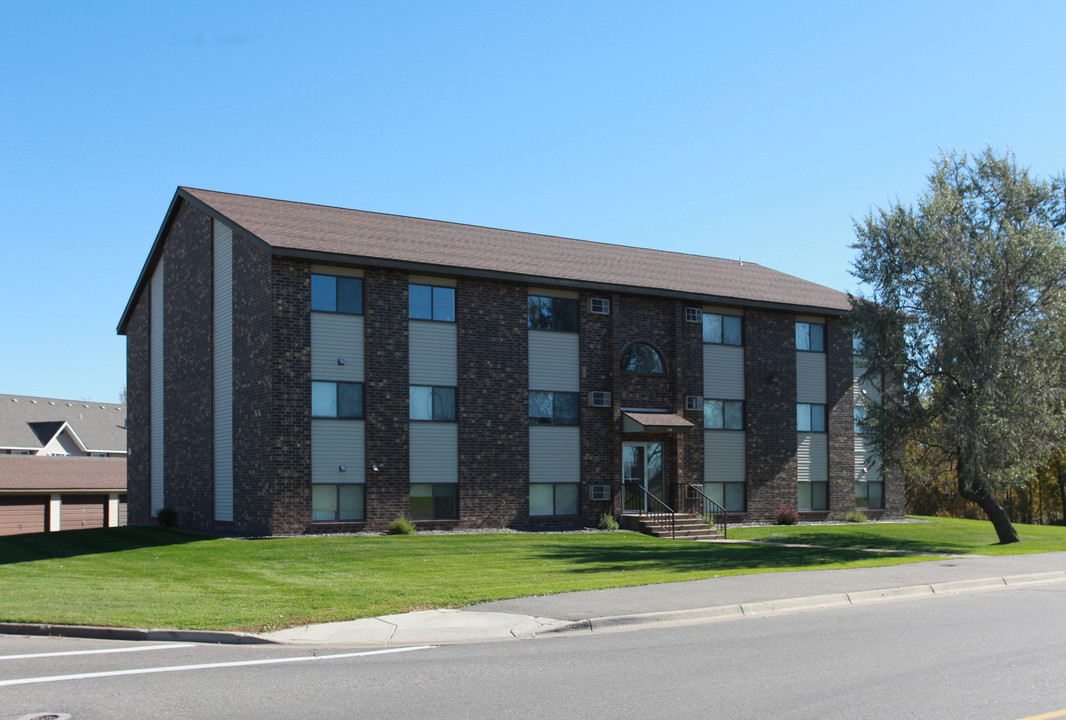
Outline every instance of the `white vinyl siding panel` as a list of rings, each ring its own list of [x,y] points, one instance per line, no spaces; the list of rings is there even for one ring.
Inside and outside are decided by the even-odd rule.
[[[579,427],[563,426],[531,426],[529,438],[530,456],[529,463],[530,483],[580,482],[580,431]]]
[[[854,388],[856,404],[859,405],[864,394],[866,402],[876,403],[880,402],[881,391],[880,386],[881,386],[880,377],[873,376],[865,380],[862,378],[867,369],[866,363],[860,359],[856,359],[853,366],[854,378]]]
[[[316,380],[325,380],[359,382],[364,381],[364,320],[362,316],[334,313],[323,313],[313,312],[311,316],[311,377]],[[340,359],[344,359],[344,365],[339,364]]]
[[[704,433],[704,475],[703,482],[745,482],[745,433],[741,431],[715,431]]]
[[[410,424],[410,480],[412,484],[433,483],[458,483],[457,425],[450,423],[421,422]]]
[[[569,392],[579,392],[579,351],[578,334],[564,332],[531,330],[528,334],[529,388],[535,390]]]
[[[164,504],[164,308],[164,260],[161,256],[150,283],[150,511],[153,516]]]
[[[707,398],[729,400],[744,400],[744,347],[710,344],[703,344],[703,355],[704,376],[703,383],[703,396]]]
[[[233,392],[232,369],[233,365],[232,320],[232,276],[232,230],[224,224],[214,220],[213,274],[214,282],[213,315],[214,423],[214,507],[215,519],[219,521],[233,521]]]
[[[798,433],[797,454],[797,481],[824,482],[828,479],[828,442],[826,433],[805,433]]]
[[[457,386],[457,350],[456,341],[457,333],[455,323],[449,323],[412,320],[409,325],[409,382],[413,385],[429,385],[453,387]]]
[[[58,494],[52,494],[49,499],[49,532],[58,532],[62,530],[62,496]]]
[[[855,445],[855,454],[854,459],[855,477],[856,481],[861,481],[874,482],[881,481],[882,477],[881,467],[877,454],[873,449],[869,448],[861,438],[857,438]]]
[[[365,425],[364,421],[317,419],[312,421],[312,483],[365,483]],[[340,471],[342,465],[347,469]]]
[[[121,524],[120,515],[120,503],[118,493],[113,493],[108,495],[107,518],[107,527],[117,527]]]
[[[826,353],[806,352],[797,352],[796,356],[797,372],[797,403],[826,404]]]

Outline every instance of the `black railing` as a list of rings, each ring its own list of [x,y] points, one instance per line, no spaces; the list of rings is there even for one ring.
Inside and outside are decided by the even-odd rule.
[[[624,511],[632,513],[639,513],[643,516],[662,524],[669,523],[671,538],[676,538],[676,532],[675,511],[660,498],[651,492],[641,484],[631,483],[623,483],[624,495]]]
[[[722,506],[705,494],[702,488],[696,484],[688,483],[683,508],[688,512],[692,512],[701,516],[719,532],[723,538],[727,537],[728,513]]]

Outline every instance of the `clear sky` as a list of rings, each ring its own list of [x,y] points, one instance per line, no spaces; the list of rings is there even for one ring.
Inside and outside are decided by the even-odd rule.
[[[754,261],[841,290],[852,290],[853,222],[881,204],[915,200],[939,150],[1009,149],[1039,177],[1066,169],[1065,2],[674,2],[357,1],[12,2],[5,2],[0,35],[0,269],[0,324],[7,338],[0,350],[0,392],[114,402],[125,383],[125,339],[114,330],[177,185]]]

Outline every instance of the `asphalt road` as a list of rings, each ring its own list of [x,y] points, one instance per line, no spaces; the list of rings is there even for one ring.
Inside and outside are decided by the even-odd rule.
[[[1024,588],[760,617],[682,627],[661,627],[621,633],[383,651],[115,642],[91,640],[0,637],[0,719],[59,713],[81,718],[512,718],[535,719],[708,717],[723,718],[995,718],[1066,717],[1066,582]]]

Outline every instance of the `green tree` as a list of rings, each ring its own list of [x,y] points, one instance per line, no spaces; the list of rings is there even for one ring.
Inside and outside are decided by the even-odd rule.
[[[868,289],[864,296],[853,298],[851,328],[862,338],[872,373],[886,379],[883,402],[868,410],[866,424],[886,464],[898,464],[909,441],[934,449],[954,465],[959,495],[983,509],[1002,543],[1019,541],[1010,518],[993,493],[1025,482],[1061,441],[1063,425],[1066,330],[1066,195],[1066,179],[1061,175],[1049,181],[1036,180],[1016,164],[1012,154],[998,155],[988,148],[978,156],[942,154],[929,177],[929,187],[913,208],[898,203],[877,210],[856,224],[858,254],[852,272]]]

